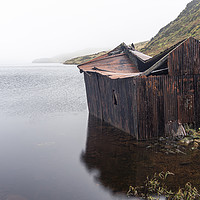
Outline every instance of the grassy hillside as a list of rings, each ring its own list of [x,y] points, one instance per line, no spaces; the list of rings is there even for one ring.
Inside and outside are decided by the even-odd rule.
[[[196,39],[200,39],[200,0],[193,0],[193,1],[189,3],[176,19],[161,29],[156,36],[151,39],[141,51],[147,54],[152,56],[155,55],[169,47],[175,44],[179,41],[191,36],[195,37]]]
[[[141,51],[141,48],[142,50],[145,46],[145,44],[146,46],[149,41],[143,41],[145,42],[141,42],[134,44],[136,50]]]

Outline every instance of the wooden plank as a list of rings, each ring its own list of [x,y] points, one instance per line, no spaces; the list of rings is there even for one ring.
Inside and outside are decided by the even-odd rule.
[[[200,52],[199,41],[191,37],[186,40],[179,46],[169,54],[168,61],[168,71],[170,76],[181,75],[188,75],[199,74],[200,70]]]
[[[166,55],[158,61],[152,66],[144,72],[140,75],[142,76],[148,76],[151,72],[155,70],[163,64],[168,58],[168,54]]]
[[[87,100],[89,112],[93,115],[103,120],[102,111],[102,109],[100,93],[98,82],[98,75],[96,74],[90,76],[89,74],[85,74],[84,72],[84,77],[86,88]]]

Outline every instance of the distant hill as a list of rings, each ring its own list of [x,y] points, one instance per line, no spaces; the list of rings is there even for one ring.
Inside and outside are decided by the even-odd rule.
[[[71,59],[64,62],[64,64],[73,64],[78,65],[88,61],[95,58],[100,56],[106,53],[107,53],[107,51],[103,51],[101,52],[89,55],[77,57]]]
[[[81,64],[95,58],[100,56],[108,52],[109,51],[102,51],[98,53],[97,53],[84,56],[81,56],[70,59],[64,62],[64,64],[77,64],[75,65]],[[142,42],[134,44],[135,48],[138,50],[139,50],[144,47],[147,43],[149,41],[144,41],[146,42]]]
[[[102,51],[104,49],[96,48],[89,48],[85,49],[77,51],[70,53],[63,54],[48,58],[39,58],[32,61],[34,63],[63,63],[67,60],[71,59],[75,57],[82,56],[90,54],[94,54],[94,53]]]
[[[192,36],[196,38],[196,39],[200,39],[200,0],[194,0],[192,1],[191,1],[175,20],[171,22],[160,30],[156,36],[151,39],[141,51],[144,53],[152,56],[155,55],[169,47],[186,38],[190,36]]]

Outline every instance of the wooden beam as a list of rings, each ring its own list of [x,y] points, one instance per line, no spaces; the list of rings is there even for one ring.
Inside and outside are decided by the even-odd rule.
[[[162,58],[151,67],[141,74],[141,76],[147,76],[153,71],[162,65],[168,58],[168,55],[170,54],[168,54]]]

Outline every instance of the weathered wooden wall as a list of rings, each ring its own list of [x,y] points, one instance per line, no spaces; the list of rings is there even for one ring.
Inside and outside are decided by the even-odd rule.
[[[156,76],[158,77],[141,78],[137,78],[137,104],[138,122],[137,120],[138,126],[138,139],[142,139],[157,138],[161,136],[164,136],[165,132],[164,131],[165,126],[164,125],[164,106],[163,85],[163,77],[164,76],[160,77]]]
[[[185,76],[159,76],[144,78],[137,78],[137,99],[138,105],[137,109],[138,115],[138,138],[141,139],[156,138],[162,136],[166,136],[171,134],[169,127],[175,125],[179,123],[183,124],[186,123],[191,124],[195,127],[200,127],[200,96],[199,92],[200,86],[200,75],[189,75]]]
[[[105,76],[93,72],[91,75],[85,74],[85,78],[88,101],[88,105],[90,113],[103,120],[124,131],[129,133],[138,139],[145,139],[156,138],[169,135],[170,127],[179,123],[190,123],[197,127],[200,127],[200,75],[174,76],[157,76],[134,78],[120,79],[112,80]]]
[[[130,133],[135,137],[137,137],[137,110],[136,87],[136,80],[131,78],[123,79],[110,79],[109,77],[105,76],[95,73],[91,73],[90,75],[86,74],[84,75],[86,86],[87,99],[88,103],[89,112],[93,115],[103,120],[124,131]]]
[[[102,106],[101,98],[102,94],[100,93],[99,80],[99,75],[96,73],[92,73],[88,74],[84,73],[84,77],[86,89],[87,98],[88,108],[90,113],[95,116],[101,119],[103,119],[102,112],[103,111]]]
[[[200,46],[199,41],[191,37],[190,37],[179,46],[173,51],[169,54],[168,59],[169,75],[172,76],[183,75],[187,75],[200,74]]]

